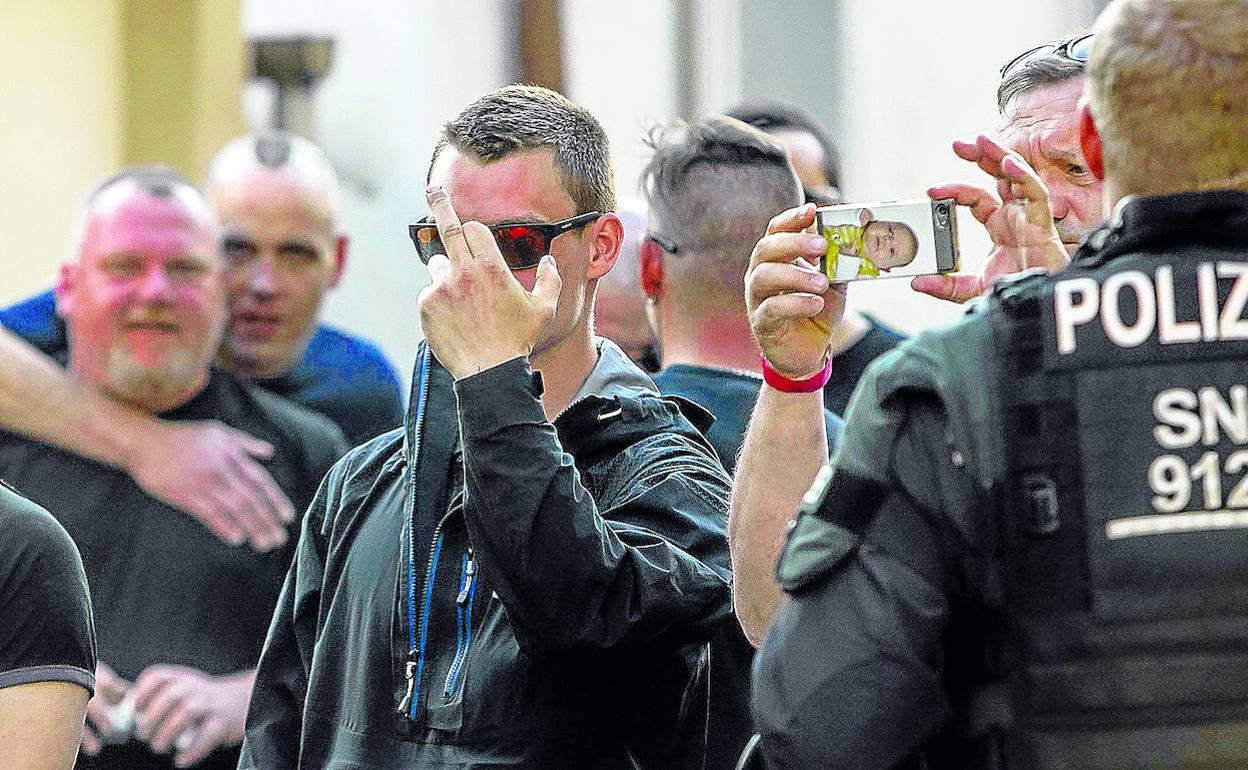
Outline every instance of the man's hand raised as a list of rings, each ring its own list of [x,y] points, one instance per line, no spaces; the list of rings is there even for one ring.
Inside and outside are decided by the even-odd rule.
[[[811,203],[779,214],[770,221],[765,235],[754,248],[745,280],[747,306],[751,328],[763,354],[778,373],[794,379],[805,378],[822,370],[829,352],[832,328],[844,312],[844,285],[832,284],[814,266],[828,247],[824,238],[809,231],[815,220],[815,208]]]
[[[258,551],[268,551],[283,544],[287,538],[285,526],[295,517],[294,508],[272,477],[258,461],[272,456],[272,445],[215,421],[197,422],[157,422],[146,427],[126,462],[126,469],[148,493],[190,514],[222,540],[233,545],[248,543]]]
[[[555,316],[562,283],[553,258],[547,254],[539,264],[532,294],[526,291],[510,272],[488,227],[473,221],[461,224],[445,190],[436,184],[427,190],[428,202],[448,254],[437,254],[428,262],[431,284],[421,291],[418,302],[423,329],[431,351],[457,380],[531,352],[547,322]]]
[[[998,278],[1030,268],[1039,267],[1052,271],[1065,266],[1069,259],[1053,220],[1048,190],[1040,178],[1021,157],[981,134],[974,142],[955,141],[952,148],[959,157],[974,164],[997,180],[995,193],[986,188],[970,184],[950,183],[930,188],[927,195],[934,199],[953,198],[958,205],[968,207],[973,215],[986,229],[993,244],[983,273],[979,275],[930,275],[914,277],[911,284],[914,289],[938,298],[961,303],[988,291]]]

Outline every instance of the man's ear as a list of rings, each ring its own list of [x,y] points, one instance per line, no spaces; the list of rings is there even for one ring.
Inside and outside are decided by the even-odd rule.
[[[345,273],[349,248],[349,238],[346,234],[341,234],[336,237],[333,272],[330,287],[335,288],[339,285]]]
[[[60,266],[57,283],[54,288],[56,314],[62,318],[67,318],[69,313],[73,312],[73,304],[74,290],[78,276],[75,264],[66,262]]]
[[[586,277],[590,280],[600,278],[608,273],[616,263],[623,240],[623,224],[615,213],[605,213],[597,220],[589,225],[588,236],[591,240],[591,252]]]
[[[860,210],[859,218],[861,226],[866,227],[873,219],[873,213],[870,209],[864,208]]]
[[[1080,144],[1089,172],[1099,181],[1104,181],[1103,149],[1101,139],[1088,101],[1085,97],[1080,100],[1078,108]]]
[[[658,244],[647,238],[643,238],[640,247],[640,281],[643,292],[651,301],[658,301],[662,294],[664,281],[663,250]]]

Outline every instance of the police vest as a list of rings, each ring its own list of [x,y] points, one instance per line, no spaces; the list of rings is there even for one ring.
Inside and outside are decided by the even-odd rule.
[[[974,693],[965,731],[980,744],[976,766],[1013,769],[1248,768],[1248,317],[1248,195],[1209,193],[1137,200],[1124,209],[1125,217],[1094,234],[1069,268],[1057,274],[1022,280],[994,292],[996,365],[1001,394],[1005,477],[997,492],[1004,607],[991,655],[996,680]]]

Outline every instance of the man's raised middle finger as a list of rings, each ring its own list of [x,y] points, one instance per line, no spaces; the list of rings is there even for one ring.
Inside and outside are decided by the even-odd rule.
[[[472,259],[474,255],[465,237],[462,225],[445,189],[440,185],[431,185],[426,191],[428,204],[438,228],[443,245],[452,264],[468,259]]]

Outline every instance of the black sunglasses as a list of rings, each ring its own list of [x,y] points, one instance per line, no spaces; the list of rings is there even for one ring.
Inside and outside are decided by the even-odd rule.
[[[543,256],[549,254],[552,241],[561,234],[583,227],[603,216],[600,212],[589,212],[554,222],[517,223],[496,225],[489,228],[508,267],[512,270],[530,269],[538,265]],[[437,226],[426,217],[409,224],[409,235],[422,262],[428,264],[433,255],[446,253]]]
[[[1051,54],[1070,61],[1086,64],[1090,58],[1092,51],[1095,33],[1085,33],[1055,42],[1043,44],[1022,52],[1000,68],[1000,74],[1003,79],[1016,66],[1040,55],[1047,55]]]

